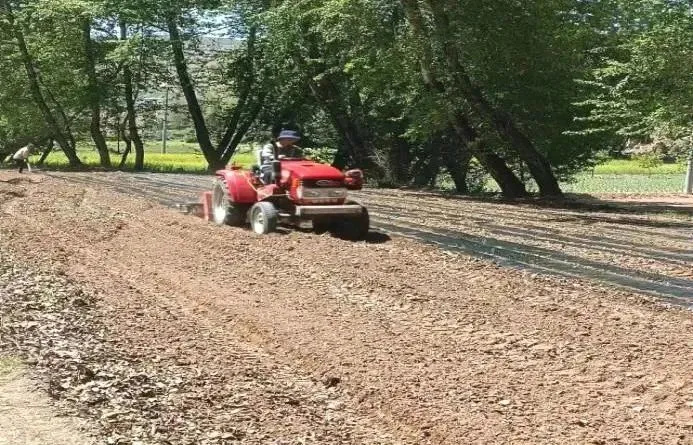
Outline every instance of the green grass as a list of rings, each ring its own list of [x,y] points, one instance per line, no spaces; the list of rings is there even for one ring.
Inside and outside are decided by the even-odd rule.
[[[564,192],[593,194],[646,193],[652,194],[663,193],[679,193],[683,190],[684,176],[686,168],[686,163],[665,164],[650,169],[642,167],[636,160],[610,160],[587,171],[577,174],[573,181],[561,183],[561,187]],[[489,179],[486,185],[487,190],[493,192],[500,192],[499,188],[493,180]],[[450,180],[444,180],[442,187],[446,189],[453,189],[454,186]],[[533,183],[528,185],[529,191],[536,191],[536,187]]]
[[[662,173],[650,175],[642,174],[597,174],[593,175],[584,173],[576,176],[576,182],[561,184],[564,191],[568,193],[586,193],[590,194],[609,193],[650,193],[654,194],[659,193],[681,193],[683,186],[683,174],[664,174]]]
[[[640,165],[638,161],[632,160],[610,160],[595,167],[594,172],[595,175],[661,175],[659,174],[667,175],[684,174],[686,167],[686,163],[663,164],[653,168],[647,168]]]
[[[665,174],[648,175],[638,174],[599,174],[583,173],[577,175],[572,182],[561,182],[561,188],[565,193],[588,194],[616,194],[639,193],[647,194],[678,193],[682,191],[684,178],[682,174],[673,175]],[[486,187],[489,192],[497,192],[501,190],[494,181],[489,178]],[[446,182],[443,188],[452,190],[453,186],[451,181]],[[536,186],[532,183],[527,186],[529,191],[537,192]]]
[[[173,172],[186,173],[202,173],[207,171],[207,162],[196,144],[177,141],[170,141],[167,145],[166,154],[161,154],[161,142],[145,142],[145,154],[144,169],[148,171],[169,173]],[[78,145],[78,156],[87,167],[98,167],[100,163],[99,155],[93,148],[87,145]],[[247,167],[255,163],[255,156],[250,145],[240,146],[231,161]],[[67,159],[61,151],[50,154],[45,160],[43,168],[58,170],[67,168],[69,164]],[[134,166],[134,153],[130,153],[124,167],[131,170]],[[113,165],[119,165],[121,155],[111,152],[111,161]],[[113,141],[108,141],[109,148],[114,152],[117,148],[117,143]],[[34,156],[31,161],[35,162],[38,160],[38,156]],[[124,150],[125,146],[121,142],[120,150]]]
[[[653,168],[647,168],[643,166],[636,160],[610,160],[576,176],[573,181],[561,184],[563,191],[570,193],[586,193],[590,194],[609,193],[677,193],[682,192],[686,163],[663,164]]]

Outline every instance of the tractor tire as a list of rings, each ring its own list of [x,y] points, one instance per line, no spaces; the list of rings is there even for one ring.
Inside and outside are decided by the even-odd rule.
[[[369,214],[366,208],[362,207],[363,211],[362,214],[350,222],[350,234],[353,239],[361,241],[367,239],[370,229],[370,221]]]
[[[370,230],[370,221],[368,212],[366,208],[362,206],[362,211],[361,215],[338,222],[331,226],[331,230],[333,234],[341,238],[354,241],[361,241],[366,239]]]
[[[245,223],[247,207],[242,205],[234,204],[229,197],[228,188],[225,181],[221,179],[215,179],[212,192],[212,219],[216,224],[221,225],[241,226]]]
[[[271,202],[264,201],[254,204],[250,211],[250,222],[252,230],[256,233],[263,235],[276,231],[279,217],[276,207]]]
[[[313,232],[320,235],[326,233],[331,232],[334,226],[334,222],[330,221],[319,220],[317,221],[313,221]]]

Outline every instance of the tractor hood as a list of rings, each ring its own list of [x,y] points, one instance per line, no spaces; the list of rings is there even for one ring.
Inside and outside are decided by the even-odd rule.
[[[304,160],[288,160],[286,161],[282,161],[282,169],[290,172],[292,177],[302,180],[329,180],[342,182],[345,177],[341,171],[331,166],[310,161]]]

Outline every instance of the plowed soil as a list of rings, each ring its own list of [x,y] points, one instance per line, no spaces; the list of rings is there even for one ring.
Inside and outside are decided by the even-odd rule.
[[[397,190],[365,190],[351,195],[368,206],[372,222],[379,230],[496,262],[502,265],[540,273],[568,277],[589,278],[628,290],[654,295],[674,303],[693,308],[693,200],[683,195],[653,197],[631,196],[629,201],[608,196],[598,201],[582,199],[568,206],[549,206],[545,204],[492,202],[431,193]],[[185,201],[198,200],[200,192],[210,187],[210,176],[186,175],[108,173],[63,173],[55,176],[97,187],[115,189],[132,196],[142,196],[168,206]]]
[[[48,265],[98,296],[96,306],[110,345],[144,368],[163,366],[188,377],[184,392],[201,395],[187,398],[188,409],[206,410],[208,421],[199,427],[200,437],[211,437],[210,432],[232,427],[239,433],[218,443],[556,443],[693,444],[693,317],[689,311],[660,304],[658,300],[581,279],[546,276],[510,269],[401,238],[374,237],[370,242],[352,243],[324,235],[296,232],[259,237],[243,229],[216,226],[169,210],[149,198],[117,193],[95,185],[79,184],[37,175],[20,177],[0,172],[0,246],[35,264]],[[618,222],[595,220],[593,225],[611,236],[614,262],[627,261],[616,246],[636,242],[639,262],[623,266],[632,269],[651,263],[651,271],[671,278],[691,279],[689,231],[678,219],[649,218],[638,236]],[[563,213],[534,210],[534,222],[565,238],[578,236],[546,215]],[[508,207],[506,223],[499,221],[497,231],[524,216]],[[443,214],[438,218],[410,222],[437,227],[451,217]],[[388,197],[361,196],[385,212]],[[490,207],[477,207],[469,215],[482,219]],[[535,245],[549,249],[557,243],[537,238]],[[444,212],[442,198],[432,198],[438,211]],[[188,368],[209,379],[190,379]],[[655,259],[647,259],[649,251],[661,254]],[[577,248],[564,239],[565,249]],[[464,225],[464,215],[452,222]]]

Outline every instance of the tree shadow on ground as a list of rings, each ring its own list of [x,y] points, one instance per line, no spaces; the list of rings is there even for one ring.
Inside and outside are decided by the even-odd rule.
[[[665,200],[647,201],[612,199],[586,194],[567,194],[561,198],[547,198],[536,196],[524,198],[507,198],[498,193],[486,193],[478,195],[462,195],[451,192],[428,190],[423,190],[411,188],[390,189],[400,191],[416,196],[441,198],[447,200],[510,205],[518,207],[523,206],[561,210],[569,210],[575,212],[596,212],[620,214],[662,214],[674,216],[682,216],[693,217],[693,196],[690,203],[680,204]]]

